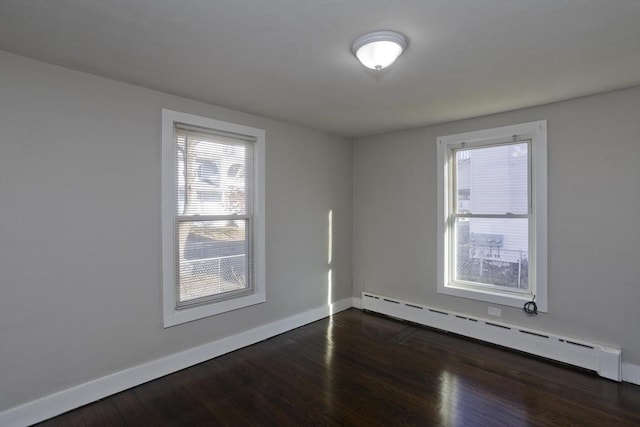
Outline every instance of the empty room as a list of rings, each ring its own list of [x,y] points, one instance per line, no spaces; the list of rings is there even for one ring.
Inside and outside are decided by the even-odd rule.
[[[303,426],[307,425],[542,426],[640,426],[640,0],[160,0],[0,0],[0,426]]]

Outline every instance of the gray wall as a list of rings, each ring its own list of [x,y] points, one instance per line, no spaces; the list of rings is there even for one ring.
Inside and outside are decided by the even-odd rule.
[[[0,302],[0,411],[96,378],[322,306],[327,302],[327,211],[334,211],[333,300],[351,298],[352,142],[326,134],[38,62],[8,53],[0,53]],[[266,129],[266,265],[267,303],[170,328],[162,329],[160,195],[161,113],[162,107]]]
[[[546,119],[548,127],[548,237],[549,313],[530,318],[517,308],[502,307],[502,319],[510,323],[622,346],[624,363],[640,364],[640,87],[543,106],[412,130],[397,132],[354,141],[354,230],[353,251],[354,297],[366,290],[435,307],[486,317],[488,304],[437,293],[437,258],[436,137],[451,134]]]
[[[364,289],[451,310],[486,316],[487,304],[436,294],[436,136],[544,119],[549,121],[549,314],[527,319],[519,310],[502,307],[504,321],[624,346],[624,362],[640,365],[640,88],[626,90],[513,112],[369,138],[352,143],[319,132],[137,87],[0,52],[0,359],[0,411],[106,375],[321,306],[327,299],[327,211],[334,211],[333,301],[351,296],[352,256],[355,297]],[[161,316],[160,149],[162,107],[266,129],[267,253],[267,303],[163,330]]]

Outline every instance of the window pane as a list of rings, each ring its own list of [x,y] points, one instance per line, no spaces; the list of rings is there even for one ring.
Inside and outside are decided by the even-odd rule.
[[[494,214],[503,214],[507,213],[528,214],[528,142],[512,144],[500,145],[480,148],[456,151],[455,173],[457,213]]]
[[[179,291],[178,299],[179,303],[200,298],[215,296],[235,291],[241,291],[249,288],[247,274],[249,263],[248,257],[247,220],[235,220],[233,221],[216,221],[182,222],[178,223],[179,269]]]
[[[528,290],[528,219],[519,218],[515,219],[457,218],[455,225],[455,257],[454,280],[469,281],[481,284],[505,287],[514,290]]]
[[[233,214],[244,215],[250,213],[252,194],[248,194],[248,184],[253,177],[244,172],[254,168],[250,163],[253,156],[251,143],[241,139],[176,127],[176,214],[181,215],[229,215]]]

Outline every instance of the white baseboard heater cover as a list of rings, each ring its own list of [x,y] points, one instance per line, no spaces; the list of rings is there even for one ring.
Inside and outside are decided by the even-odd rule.
[[[621,348],[606,346],[535,330],[439,309],[432,308],[368,292],[362,292],[362,305],[363,309],[450,332],[569,364],[597,372],[600,376],[616,381],[621,381]]]

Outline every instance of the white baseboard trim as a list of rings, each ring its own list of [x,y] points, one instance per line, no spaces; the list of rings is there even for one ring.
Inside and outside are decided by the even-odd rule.
[[[640,365],[638,365],[627,363],[622,363],[621,368],[621,377],[622,381],[640,385]],[[352,306],[355,308],[362,309],[362,298],[353,297],[353,301]]]
[[[364,309],[476,339],[539,356],[592,370],[601,376],[618,382],[622,380],[621,369],[622,351],[620,347],[587,341],[579,338],[562,336],[543,330],[536,330],[493,320],[426,306],[381,295],[363,291],[362,305]]]
[[[362,309],[362,299],[357,297],[353,297],[352,300],[352,307],[359,309]]]
[[[626,382],[632,383],[640,386],[640,365],[636,365],[628,363],[622,363],[622,380]]]
[[[326,305],[294,316],[271,323],[228,337],[105,376],[61,391],[4,411],[0,413],[0,426],[13,427],[25,427],[45,420],[68,411],[144,383],[250,345],[313,322],[352,307],[352,298],[346,298],[330,305]]]

